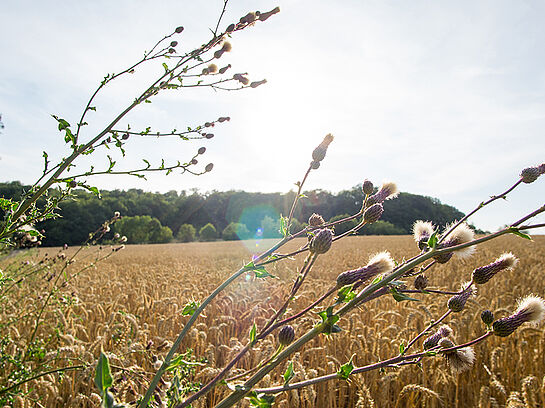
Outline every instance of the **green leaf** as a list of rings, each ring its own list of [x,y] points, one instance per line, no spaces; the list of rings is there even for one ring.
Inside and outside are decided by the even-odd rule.
[[[254,323],[250,331],[250,343],[253,344],[254,344],[256,339],[257,327],[255,323]]]
[[[283,373],[284,383],[284,387],[288,385],[288,384],[295,375],[293,368],[293,363],[290,361],[286,370],[284,374]]]
[[[162,65],[165,70],[166,74],[167,73],[169,72],[169,68],[167,64],[163,62]]]
[[[268,272],[266,270],[264,266],[261,266],[254,269],[255,277],[258,278],[264,278],[269,277],[276,278],[276,276],[271,274]]]
[[[399,292],[396,288],[392,287],[390,287],[390,291],[392,294],[394,299],[398,302],[404,301],[407,300],[415,301],[419,301],[419,299],[416,299],[409,296],[403,293]]]
[[[405,345],[404,341],[402,341],[399,346],[399,350],[401,356],[402,355],[405,353]]]
[[[438,241],[437,234],[435,231],[429,238],[427,242],[427,244],[430,248],[434,249],[437,245]]]
[[[346,380],[348,379],[354,368],[354,366],[352,362],[354,357],[354,355],[352,355],[351,359],[346,363],[340,367],[337,373],[338,378]]]
[[[101,352],[96,369],[95,378],[94,382],[97,387],[99,391],[101,396],[105,397],[107,389],[112,386],[113,379],[111,373],[108,359],[106,355],[102,352]]]
[[[509,232],[515,235],[528,240],[532,241],[532,239],[529,235],[522,232],[517,228],[515,227],[511,227],[510,229],[509,227]]]
[[[379,276],[378,276],[373,280],[371,284],[373,285],[378,283],[383,280],[383,276],[381,275]]]
[[[288,228],[287,223],[288,219],[287,218],[280,215],[280,226],[279,231],[282,236],[285,237],[288,235]]]
[[[190,316],[194,314],[196,310],[200,307],[200,302],[190,301],[184,307],[181,313],[183,315],[188,315]]]
[[[166,371],[171,371],[181,366],[182,367],[202,366],[206,366],[206,364],[204,363],[199,362],[195,361],[189,361],[185,360],[186,354],[181,354],[174,358],[166,369]]]
[[[252,391],[252,392],[248,394],[248,399],[251,405],[252,406],[260,408],[271,408],[273,403],[274,403],[275,397],[274,395],[269,395],[262,393],[258,394],[254,391]]]
[[[347,303],[353,299],[356,295],[356,291],[355,293],[352,289],[354,284],[350,285],[349,285],[342,288],[338,291],[337,299],[336,303],[340,303],[344,302]]]

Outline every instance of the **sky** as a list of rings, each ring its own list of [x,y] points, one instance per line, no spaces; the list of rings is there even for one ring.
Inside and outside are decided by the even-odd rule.
[[[233,35],[231,52],[223,55],[217,65],[232,64],[231,73],[246,72],[251,80],[267,79],[265,86],[233,92],[220,92],[209,89],[187,89],[164,92],[131,112],[119,127],[160,130],[182,129],[226,116],[232,119],[213,128],[213,140],[184,141],[173,138],[130,138],[125,159],[112,154],[121,169],[138,167],[144,158],[155,164],[189,160],[200,146],[208,148],[197,168],[214,162],[214,171],[199,177],[186,174],[150,175],[147,181],[128,176],[95,177],[87,181],[103,189],[139,188],[155,192],[198,189],[202,192],[231,189],[267,192],[287,192],[304,175],[314,148],[328,132],[336,137],[319,169],[311,173],[305,188],[337,192],[357,185],[367,178],[377,185],[386,180],[396,182],[401,191],[434,197],[467,213],[484,200],[507,189],[517,180],[521,169],[545,162],[545,25],[545,3],[540,1],[401,1],[319,0],[253,1],[231,0],[219,28],[224,28],[250,11],[267,11],[279,5],[281,13]],[[186,29],[176,37],[178,51],[188,51],[209,40],[223,6],[223,1],[164,0],[72,1],[3,0],[0,15],[0,111],[5,128],[0,133],[0,181],[31,183],[41,175],[44,150],[55,160],[69,154],[51,114],[76,124],[88,99],[106,73],[118,72],[137,61],[155,42],[181,25]],[[164,71],[160,61],[109,84],[96,100],[97,111],[89,115],[84,139],[89,140]],[[477,227],[492,231],[516,220],[544,204],[545,180],[545,176],[532,184],[519,186],[506,200],[499,200],[469,219]],[[108,165],[103,151],[91,159],[97,169]],[[91,161],[81,160],[78,169],[85,170]]]

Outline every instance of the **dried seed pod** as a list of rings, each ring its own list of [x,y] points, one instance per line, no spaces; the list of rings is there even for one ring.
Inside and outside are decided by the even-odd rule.
[[[324,224],[326,222],[325,221],[321,215],[314,213],[309,217],[308,223],[310,227],[317,227]]]
[[[416,277],[414,283],[414,287],[418,290],[425,290],[425,289],[428,285],[428,280],[427,276],[423,275],[420,275]]]

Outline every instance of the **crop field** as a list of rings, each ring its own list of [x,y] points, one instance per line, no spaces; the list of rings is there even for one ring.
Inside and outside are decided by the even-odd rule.
[[[102,349],[108,355],[114,377],[114,391],[117,400],[129,403],[144,391],[156,361],[162,359],[188,318],[180,313],[190,300],[202,300],[226,278],[252,258],[248,241],[129,246],[94,267],[85,269],[63,289],[75,299],[62,307],[48,309],[46,319],[62,329],[44,359],[61,368],[66,361],[90,365],[84,369],[50,374],[23,384],[27,398],[17,397],[14,406],[73,407],[99,406],[100,400],[93,383],[95,361]],[[425,358],[420,367],[411,365],[354,375],[347,381],[335,380],[278,395],[275,406],[283,408],[292,407],[545,407],[545,328],[525,325],[505,339],[493,336],[475,346],[476,364],[469,370],[454,376],[441,356]],[[291,358],[295,372],[293,382],[335,372],[352,357],[357,367],[398,355],[400,343],[408,341],[445,312],[448,295],[415,294],[420,301],[397,302],[389,295],[370,301],[338,322],[343,332],[317,337]],[[266,269],[279,279],[257,279],[249,275],[239,279],[211,303],[184,341],[181,351],[192,349],[192,359],[205,362],[197,367],[192,381],[202,382],[213,377],[247,342],[250,329],[254,322],[260,328],[282,303],[303,261],[303,254],[270,266]],[[533,242],[509,236],[480,245],[474,255],[465,261],[453,260],[426,272],[431,289],[458,290],[461,283],[470,280],[472,270],[495,260],[502,252],[511,251],[521,260],[514,271],[502,272],[485,285],[479,285],[477,295],[470,299],[463,312],[451,314],[445,323],[452,327],[454,340],[459,344],[472,340],[487,331],[479,316],[483,310],[490,309],[498,317],[506,316],[514,310],[518,298],[530,293],[540,296],[545,295],[545,236],[536,236]],[[347,237],[338,242],[324,255],[320,256],[296,299],[290,306],[288,315],[304,308],[333,286],[339,273],[366,264],[370,255],[388,249],[396,261],[414,256],[418,252],[413,240],[407,236],[378,237]],[[277,346],[276,337],[270,336],[257,345],[232,371],[233,375],[253,367],[273,353]],[[192,407],[212,407],[231,391],[221,385]],[[23,320],[8,327],[14,346],[32,327],[32,320]],[[320,320],[312,311],[294,323],[296,336],[302,334]],[[259,383],[260,388],[280,384],[287,365],[283,364]],[[23,305],[7,305],[0,313],[2,322],[9,321]],[[37,291],[26,297],[22,291],[19,297],[28,310],[41,296]],[[43,248],[35,255],[37,260],[47,252],[56,254],[59,249]],[[52,330],[51,324],[39,327],[38,337]],[[286,250],[299,248],[305,241],[296,239]],[[423,349],[421,340],[415,346],[414,351]],[[413,289],[412,279],[406,285]]]

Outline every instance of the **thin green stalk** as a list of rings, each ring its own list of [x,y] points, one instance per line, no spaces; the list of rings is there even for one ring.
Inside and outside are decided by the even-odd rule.
[[[46,375],[65,371],[83,369],[87,367],[86,365],[78,365],[76,366],[72,366],[56,369],[41,373],[32,377],[26,379],[10,386],[0,390],[0,395],[1,395],[26,383],[42,377]]]

